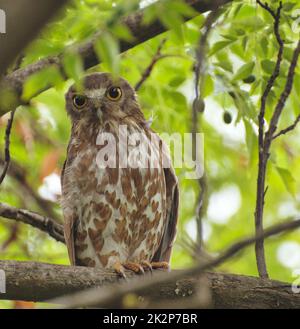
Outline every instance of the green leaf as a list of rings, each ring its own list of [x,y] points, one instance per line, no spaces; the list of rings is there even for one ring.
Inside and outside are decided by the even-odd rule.
[[[73,52],[70,51],[65,54],[63,58],[63,63],[64,71],[68,77],[75,80],[75,82],[78,82],[82,76],[84,71],[83,67],[83,63],[81,58],[77,53]]]
[[[264,72],[268,74],[272,74],[275,68],[276,64],[275,62],[267,59],[261,61],[261,66]]]
[[[283,5],[283,10],[287,12],[290,11],[295,7],[296,3],[294,2],[295,3],[289,2],[285,3]]]
[[[225,40],[227,41],[223,40],[225,41],[220,41],[214,44],[211,49],[209,55],[210,56],[214,55],[214,54],[223,49],[229,45],[233,43],[233,40]]]
[[[181,1],[175,0],[171,0],[173,1],[169,1],[169,8],[179,13],[184,16],[188,17],[192,17],[198,15],[198,12],[190,6],[184,2],[180,0]]]
[[[293,196],[295,196],[296,192],[296,181],[290,172],[290,171],[284,168],[278,167],[276,167],[277,170],[288,192]]]
[[[103,32],[95,44],[95,50],[98,56],[101,61],[106,63],[114,77],[119,75],[120,66],[119,68],[119,44],[115,38],[109,33],[107,32]]]
[[[243,120],[244,124],[246,133],[246,143],[249,155],[250,164],[252,165],[255,160],[255,156],[257,148],[257,137],[254,130],[253,125],[246,119]]]
[[[214,79],[213,81],[211,74],[210,76],[209,74],[205,76],[203,80],[202,87],[200,93],[203,99],[210,95],[214,92]]]
[[[260,41],[260,46],[262,51],[262,55],[263,53],[265,57],[266,56],[268,55],[268,41],[267,37],[263,36]]]
[[[222,68],[222,69],[231,73],[233,72],[233,67],[231,62],[227,61],[221,61],[223,62],[218,62],[213,64],[215,65]]]
[[[111,30],[116,37],[122,40],[129,41],[127,42],[132,42],[134,39],[130,30],[126,25],[119,23],[121,24],[117,24],[112,27]]]
[[[178,76],[170,80],[169,84],[171,87],[175,87],[175,88],[179,86],[185,81],[185,77]]]
[[[178,38],[181,40],[183,39],[182,30],[183,19],[177,12],[171,11],[166,11],[162,13],[161,12],[159,17],[163,25],[169,30],[173,30]]]
[[[23,100],[27,101],[31,98],[36,95],[40,92],[52,86],[55,86],[60,84],[64,81],[60,73],[58,68],[55,66],[50,66],[30,76],[26,81],[23,89],[23,93],[22,96]]]
[[[255,66],[255,62],[251,62],[246,64],[245,64],[241,67],[239,69],[236,73],[234,77],[233,78],[234,81],[241,80],[242,80],[246,78],[250,75],[251,75]]]

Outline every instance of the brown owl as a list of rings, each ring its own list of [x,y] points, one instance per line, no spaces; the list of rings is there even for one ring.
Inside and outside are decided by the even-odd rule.
[[[107,268],[111,268],[124,277],[124,268],[142,274],[145,269],[160,268],[168,268],[172,246],[175,237],[178,213],[178,181],[171,166],[164,166],[161,160],[166,153],[166,149],[159,137],[150,129],[137,102],[134,89],[122,77],[114,81],[108,73],[94,73],[83,78],[81,91],[77,92],[75,86],[71,87],[66,95],[66,108],[72,123],[71,135],[67,151],[67,155],[62,174],[62,203],[65,225],[65,237],[71,264],[76,265]],[[151,158],[151,165],[141,166],[139,161],[132,161],[135,165],[120,166],[120,162],[130,155],[138,143],[134,145],[127,142],[134,134],[140,134],[150,143],[142,151]],[[115,142],[109,152],[102,157],[101,156],[108,144],[99,142],[107,135],[112,136]],[[126,127],[127,139],[120,135],[120,127]],[[152,143],[153,134],[160,143]],[[109,157],[116,161],[107,161]]]

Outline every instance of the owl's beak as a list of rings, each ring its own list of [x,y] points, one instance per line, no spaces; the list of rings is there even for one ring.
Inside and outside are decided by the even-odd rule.
[[[106,88],[100,88],[98,89],[93,89],[86,91],[86,96],[90,99],[92,103],[96,108],[100,108],[103,103],[103,99],[105,95],[106,91]]]
[[[92,103],[96,109],[99,109],[103,103],[103,97],[89,97],[90,100],[91,98]]]

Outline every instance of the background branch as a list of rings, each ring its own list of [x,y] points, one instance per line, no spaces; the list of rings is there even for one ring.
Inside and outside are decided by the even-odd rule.
[[[140,80],[136,83],[135,88],[136,92],[137,91],[141,88],[142,85],[147,79],[151,74],[152,71],[155,65],[160,59],[165,58],[165,57],[161,55],[161,51],[163,47],[167,40],[168,39],[163,39],[160,43],[155,54],[152,59],[151,63],[148,66],[144,71],[142,75]]]
[[[46,233],[50,235],[50,236],[58,241],[62,242],[66,241],[64,239],[63,227],[54,220],[50,218],[42,216],[34,212],[29,211],[24,209],[19,209],[5,204],[0,202],[0,216],[20,222],[31,225],[33,227],[37,228]]]
[[[1,185],[7,173],[10,163],[10,136],[14,118],[15,112],[15,110],[12,110],[10,116],[9,120],[8,120],[6,129],[5,134],[5,140],[4,159],[4,164],[1,175],[0,176],[0,185]]]
[[[0,76],[5,72],[7,68],[15,59],[27,45],[37,34],[53,15],[55,15],[60,8],[68,1],[64,0],[38,0],[40,1],[32,0],[1,0],[1,9],[5,11],[7,28],[6,29],[6,34],[0,34],[1,53],[0,54]]]
[[[196,55],[194,68],[195,82],[194,86],[195,90],[195,97],[192,108],[192,126],[193,152],[193,158],[197,160],[197,134],[201,129],[201,123],[199,119],[199,114],[203,113],[205,108],[205,104],[200,91],[203,89],[205,73],[205,65],[207,45],[207,40],[211,31],[214,22],[218,16],[219,12],[217,9],[219,4],[218,0],[215,4],[213,9],[206,19],[203,25],[203,31],[199,40],[198,46],[196,50]],[[195,252],[197,256],[203,253],[203,236],[202,221],[207,205],[207,178],[204,172],[202,176],[198,179],[198,183],[200,191],[197,199],[196,208],[197,239],[197,244]]]
[[[268,4],[257,0],[257,3],[264,9],[271,14],[274,19],[274,33],[279,46],[276,63],[273,72],[268,81],[267,85],[261,98],[261,104],[258,119],[259,126],[258,147],[259,159],[258,164],[257,187],[255,217],[255,228],[257,236],[263,232],[263,216],[266,191],[267,191],[265,184],[268,160],[270,155],[270,150],[273,137],[276,130],[278,121],[292,88],[296,64],[298,60],[300,43],[299,42],[294,52],[293,59],[290,66],[285,89],[284,89],[272,115],[269,129],[265,134],[264,130],[266,105],[268,97],[279,75],[282,59],[283,59],[284,43],[279,31],[282,5],[281,1],[276,12],[271,9]],[[264,243],[263,239],[257,241],[255,245],[256,259],[259,275],[264,278],[268,277],[267,268],[265,258]]]

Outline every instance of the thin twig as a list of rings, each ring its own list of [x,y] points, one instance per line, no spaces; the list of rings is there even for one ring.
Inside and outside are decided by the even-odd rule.
[[[277,138],[282,135],[283,135],[295,129],[300,120],[300,113],[296,118],[293,124],[284,129],[283,129],[273,136],[273,140]]]
[[[196,156],[197,149],[196,140],[197,132],[200,130],[201,122],[199,122],[199,112],[203,113],[204,107],[204,101],[201,97],[199,90],[202,90],[203,80],[205,68],[204,69],[207,44],[207,40],[214,22],[219,13],[217,9],[218,3],[216,3],[216,6],[207,17],[203,27],[203,32],[199,40],[199,44],[196,50],[196,61],[194,67],[195,82],[194,84],[195,94],[195,98],[193,102],[192,113],[192,127],[193,157],[196,161],[197,157]],[[203,246],[203,233],[202,220],[207,204],[207,178],[205,172],[198,180],[198,184],[200,190],[196,206],[196,213],[197,235],[197,252],[201,253]],[[199,109],[199,104],[203,104],[203,109]]]
[[[152,59],[151,63],[148,66],[144,71],[142,75],[140,80],[136,83],[135,87],[135,91],[138,91],[144,83],[149,77],[155,65],[160,59],[165,58],[161,55],[161,51],[163,47],[167,40],[165,37],[160,43],[155,54]]]
[[[277,15],[275,13],[269,6],[267,3],[263,3],[259,0],[257,0],[257,3],[263,8],[271,14],[275,20],[277,19]],[[280,7],[282,7],[282,3],[280,3]]]
[[[292,90],[294,79],[295,72],[300,54],[300,37],[297,44],[297,45],[294,51],[292,60],[289,69],[286,84],[284,89],[280,96],[279,100],[276,106],[273,116],[272,116],[270,124],[269,129],[266,133],[266,144],[267,142],[271,144],[271,140],[272,140],[276,131],[278,122],[285,105],[286,102]]]
[[[0,252],[4,252],[10,245],[18,239],[19,230],[20,226],[20,223],[16,222],[12,224],[9,231],[10,231],[8,238],[4,241],[0,247]]]
[[[282,59],[283,58],[284,42],[281,37],[279,29],[282,6],[281,1],[276,13],[267,4],[263,4],[261,1],[257,0],[257,3],[271,14],[274,19],[274,31],[279,47],[276,64],[273,72],[269,80],[262,96],[260,109],[258,117],[259,129],[258,144],[259,160],[258,165],[257,190],[255,216],[255,226],[256,234],[259,235],[263,230],[263,216],[265,197],[266,190],[265,187],[265,182],[267,163],[269,156],[269,149],[265,149],[265,138],[264,131],[266,103],[271,90],[274,86],[275,82],[279,75]],[[264,240],[258,240],[255,245],[256,259],[259,275],[262,277],[268,277],[267,269],[266,265],[264,247]]]
[[[10,161],[10,137],[13,121],[14,119],[15,109],[11,111],[10,117],[7,123],[7,125],[5,133],[5,150],[4,161],[5,161],[2,173],[0,177],[0,185],[1,185],[7,173],[7,171],[9,167]]]

